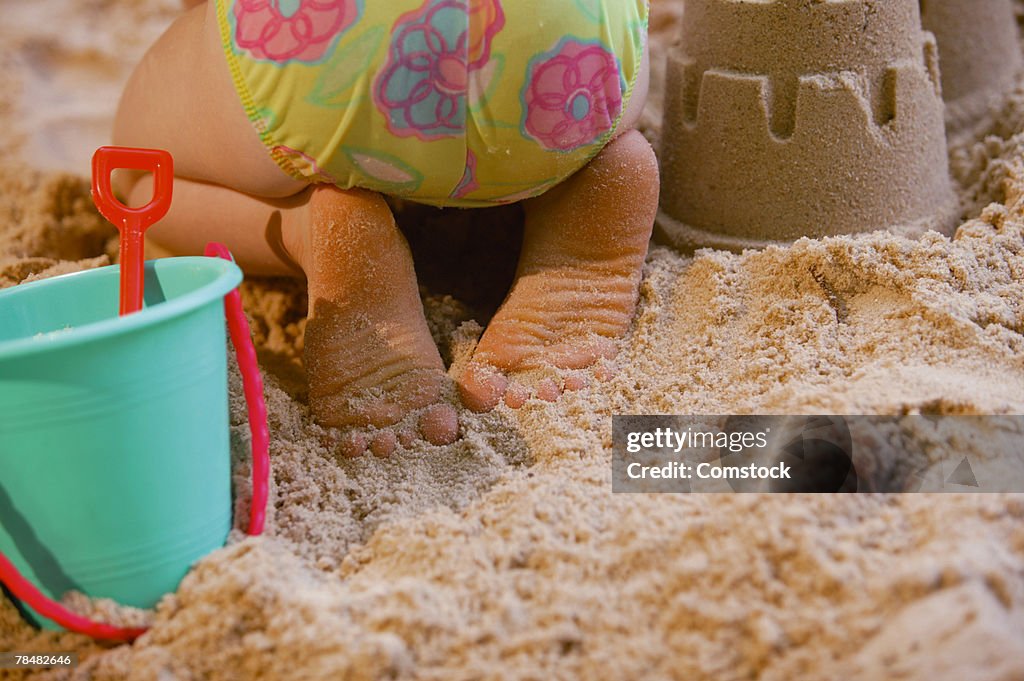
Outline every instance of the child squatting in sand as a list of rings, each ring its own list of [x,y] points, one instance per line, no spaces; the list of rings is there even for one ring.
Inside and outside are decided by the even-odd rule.
[[[347,452],[387,454],[414,436],[442,445],[458,438],[458,412],[441,398],[449,378],[425,320],[409,249],[384,198],[385,194],[436,206],[479,207],[523,201],[525,220],[524,242],[513,288],[480,339],[467,369],[454,378],[464,405],[475,411],[489,411],[502,402],[517,408],[532,394],[554,400],[562,387],[526,376],[533,369],[582,370],[611,355],[631,321],[658,201],[658,172],[653,150],[635,128],[647,94],[646,0],[209,0],[186,11],[151,48],[130,78],[116,114],[114,144],[168,149],[175,158],[174,204],[166,218],[146,234],[173,254],[199,254],[209,240],[225,242],[247,274],[306,276],[310,295],[304,350],[313,415],[322,424],[348,429]],[[119,176],[121,193],[138,206],[152,194],[150,177]]]

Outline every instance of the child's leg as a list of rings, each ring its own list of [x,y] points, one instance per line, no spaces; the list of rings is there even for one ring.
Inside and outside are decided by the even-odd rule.
[[[223,186],[193,181],[175,177],[172,203],[168,214],[158,223],[146,231],[147,246],[154,246],[173,255],[202,255],[207,242],[218,241],[228,245],[237,263],[248,275],[303,277],[305,272],[285,245],[285,235],[297,234],[308,221],[308,205],[313,187],[309,186],[299,193],[283,198],[264,198],[245,194]],[[122,189],[127,188],[127,200],[132,205],[143,205],[152,195],[152,177],[146,176],[129,185],[126,181],[119,183]]]
[[[236,253],[240,265],[248,271],[272,274],[296,273],[296,266],[308,277],[310,293],[310,317],[306,332],[306,361],[310,376],[312,410],[326,425],[374,427],[372,435],[349,438],[350,452],[371,447],[378,455],[390,452],[399,436],[388,427],[407,417],[418,418],[421,434],[436,445],[454,440],[458,423],[453,407],[436,403],[447,376],[425,321],[409,251],[382,197],[370,192],[310,187],[285,175],[269,157],[249,123],[233,90],[210,13],[199,7],[181,17],[154,46],[133,75],[119,108],[114,135],[115,144],[166,148],[174,155],[177,175],[171,211],[148,235],[178,253],[199,253],[206,241],[221,240]],[[133,204],[143,204],[151,194],[151,178],[129,178],[122,186]]]
[[[132,74],[121,99],[115,120],[113,140],[116,145],[149,147],[167,149],[174,157],[176,176],[226,186],[253,195],[265,197],[287,197],[302,191],[309,185],[285,174],[272,159],[253,128],[236,93],[221,46],[213,1],[183,13],[150,49]]]
[[[569,370],[588,367],[601,358],[615,353],[615,341],[626,332],[635,311],[641,275],[657,208],[659,188],[658,166],[652,149],[640,133],[632,130],[615,139],[585,168],[559,186],[526,203],[526,225],[523,248],[513,289],[479,341],[470,367],[458,380],[464,404],[480,412],[492,409],[508,394],[507,402],[514,407],[521,403],[523,393],[520,385],[508,390],[517,373],[546,365]],[[537,396],[551,399],[560,387],[543,386]]]
[[[363,190],[344,191],[328,186],[313,187],[286,199],[262,199],[215,185],[176,179],[172,206],[166,217],[149,231],[159,244],[179,254],[201,254],[205,244],[213,239],[227,244],[245,271],[274,275],[306,274],[309,285],[309,317],[305,332],[305,359],[310,381],[310,407],[321,424],[343,427],[375,427],[375,434],[348,440],[348,453],[358,453],[369,445],[378,455],[393,451],[398,436],[387,428],[415,412],[420,434],[432,444],[446,444],[457,438],[457,415],[450,405],[437,403],[448,376],[426,324],[409,249],[381,195]],[[145,177],[132,188],[131,203],[144,203],[151,194],[151,180]]]
[[[448,444],[456,439],[458,426],[455,409],[440,402],[442,389],[448,381],[444,366],[428,328],[418,290],[411,253],[384,199],[377,193],[361,190],[342,191],[331,186],[314,189],[308,205],[307,226],[285,233],[284,244],[302,267],[309,282],[309,317],[305,332],[305,360],[310,379],[310,405],[319,422],[331,425],[385,428],[397,423],[413,412],[419,412],[418,425],[423,437],[435,444]],[[371,446],[376,454],[388,454],[394,447],[394,434],[380,433]]]

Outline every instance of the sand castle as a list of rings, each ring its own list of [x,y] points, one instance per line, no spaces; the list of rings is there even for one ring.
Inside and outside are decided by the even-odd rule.
[[[946,119],[950,132],[955,133],[976,122],[991,106],[998,105],[1014,85],[1018,74],[1024,66],[1012,0],[920,0],[923,26],[935,35],[939,46],[943,93],[947,106]]]
[[[661,143],[662,199],[657,228],[659,238],[679,248],[713,247],[737,250],[796,239],[886,229],[913,236],[931,228],[948,230],[959,213],[949,178],[936,44],[921,27],[918,0],[687,0],[680,43],[670,51],[667,72],[666,110]]]

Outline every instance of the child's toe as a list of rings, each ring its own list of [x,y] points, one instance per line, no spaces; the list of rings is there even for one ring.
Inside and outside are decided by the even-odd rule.
[[[556,402],[562,394],[562,388],[552,379],[548,378],[542,380],[537,384],[536,391],[537,398],[547,402]]]
[[[424,409],[419,419],[419,426],[420,432],[425,440],[434,445],[447,445],[455,442],[458,438],[459,425],[457,412],[451,405],[442,403],[433,405]]]
[[[512,383],[506,392],[504,398],[505,404],[510,408],[515,409],[519,409],[527,402],[530,397],[530,391],[527,387],[520,383]]]
[[[398,446],[398,438],[391,428],[378,431],[370,442],[369,447],[370,451],[376,456],[382,458],[390,456]]]
[[[464,405],[470,410],[480,413],[491,411],[500,403],[505,394],[508,387],[508,379],[497,370],[487,365],[481,364],[473,364],[464,371],[458,382],[460,397]]]
[[[370,442],[370,438],[367,433],[359,431],[354,431],[345,434],[342,438],[339,447],[339,451],[345,456],[349,458],[355,458],[361,456],[366,452]]]

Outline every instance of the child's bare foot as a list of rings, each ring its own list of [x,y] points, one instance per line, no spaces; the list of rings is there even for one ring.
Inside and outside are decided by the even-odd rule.
[[[586,380],[577,373],[563,373],[557,381],[547,377],[529,389],[520,379],[536,368],[584,369],[616,353],[616,341],[626,332],[634,314],[642,271],[658,204],[659,178],[654,152],[640,133],[630,130],[613,141],[586,167],[564,183],[526,204],[526,226],[522,256],[511,292],[481,338],[468,368],[457,379],[463,404],[476,411],[490,411],[503,400],[511,407],[519,407],[532,395],[552,402],[565,389],[580,389]]]
[[[458,421],[454,407],[441,401],[441,394],[448,380],[442,361],[426,323],[418,292],[411,254],[383,198],[373,192],[321,186],[314,189],[309,204],[308,228],[286,240],[286,246],[306,273],[309,286],[309,318],[305,335],[305,350],[312,411],[320,424],[351,429],[344,441],[345,452],[353,456],[368,449],[381,457],[393,451],[399,442],[407,443],[418,435],[434,444],[447,444],[457,439]]]

